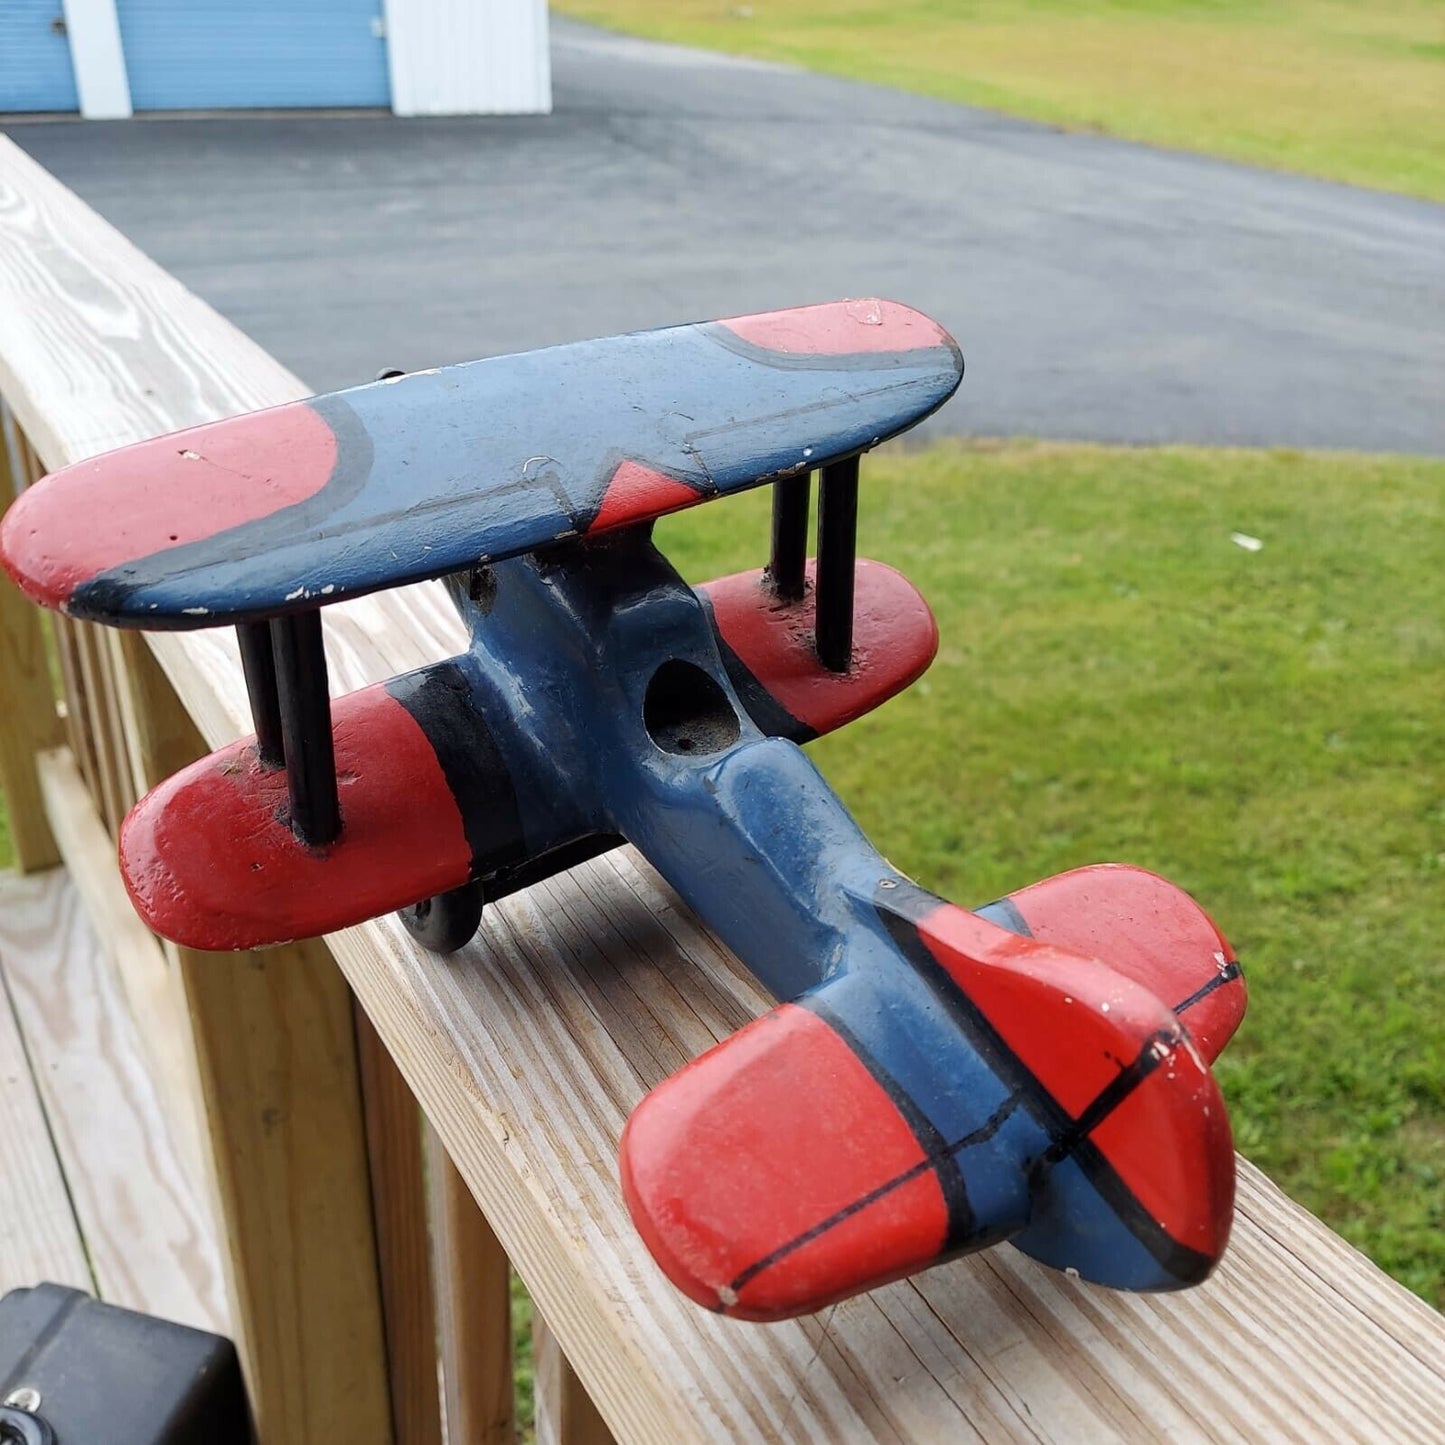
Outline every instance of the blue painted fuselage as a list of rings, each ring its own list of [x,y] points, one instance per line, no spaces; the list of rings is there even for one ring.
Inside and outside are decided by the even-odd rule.
[[[949,1252],[972,1250],[1010,1236],[1029,1252],[1103,1282],[1130,1288],[1165,1288],[1179,1282],[1117,1215],[1091,1176],[1072,1157],[1050,1158],[1061,1128],[1058,1109],[946,975],[908,944],[910,910],[938,905],[881,857],[798,745],[758,730],[732,687],[703,604],[643,534],[635,530],[613,540],[499,563],[481,604],[457,584],[452,592],[473,639],[463,667],[516,790],[527,853],[534,857],[588,834],[619,834],[632,842],[776,997],[813,1010],[844,1038],[908,1119],[939,1171],[950,1206]],[[675,679],[660,709],[656,691],[668,677]]]

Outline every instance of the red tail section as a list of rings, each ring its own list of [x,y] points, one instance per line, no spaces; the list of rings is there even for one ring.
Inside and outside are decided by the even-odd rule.
[[[1084,867],[1051,877],[1008,896],[1031,937],[1109,962],[1110,966],[1149,990],[1184,1022],[1206,1062],[1215,1060],[1243,1019],[1247,1001],[1245,981],[1233,949],[1207,913],[1182,889],[1143,868],[1113,864]]]
[[[669,1278],[699,1304],[736,1317],[765,1321],[800,1314],[909,1274],[950,1253],[1007,1238],[1047,1263],[1101,1283],[1135,1289],[1173,1289],[1205,1277],[1226,1246],[1232,1216],[1234,1161],[1226,1110],[1208,1065],[1240,1020],[1245,994],[1233,952],[1208,917],[1182,890],[1141,869],[1100,866],[1044,881],[976,914],[913,890],[896,889],[877,907],[900,951],[896,969],[918,968],[935,997],[898,987],[898,973],[862,946],[860,986],[837,974],[798,1004],[784,1005],[702,1056],[645,1097],[628,1123],[621,1145],[622,1186],[636,1226]]]
[[[1122,949],[1135,968],[1127,972],[1056,944],[1015,936],[954,905],[944,904],[918,924],[922,940],[1063,1117],[1061,1134],[1087,1140],[1148,1221],[1204,1270],[1223,1253],[1232,1220],[1234,1181],[1232,1142],[1224,1102],[1205,1060],[1192,1044],[1171,1007],[1133,973],[1149,974],[1147,951]],[[1082,914],[1068,921],[1084,935],[1115,912],[1107,891],[1093,918]],[[1160,974],[1172,983],[1176,967],[1185,963],[1166,940],[1155,960]],[[1090,1269],[1081,1256],[1075,1267],[1087,1277],[1114,1282]],[[1131,940],[1138,944],[1149,935],[1135,916]],[[1164,884],[1194,909],[1188,896]],[[1119,870],[1130,883],[1135,870]]]
[[[621,1144],[621,1182],[634,1223],[672,1283],[699,1304],[741,1319],[774,1320],[818,1309],[840,1298],[912,1273],[935,1260],[948,1234],[948,1209],[924,1149],[888,1095],[841,1037],[818,1016],[796,1005],[783,1005],[700,1057],[647,1096],[629,1119]]]

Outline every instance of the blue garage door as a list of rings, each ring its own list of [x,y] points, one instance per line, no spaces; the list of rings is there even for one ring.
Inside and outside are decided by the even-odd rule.
[[[118,0],[117,10],[133,105],[138,110],[279,107],[387,107],[390,95],[381,17],[382,0]]]
[[[75,111],[79,106],[61,0],[0,0],[0,112],[53,111]]]

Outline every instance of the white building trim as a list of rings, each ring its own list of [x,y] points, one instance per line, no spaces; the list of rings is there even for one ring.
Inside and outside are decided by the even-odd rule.
[[[81,115],[88,119],[123,119],[132,116],[131,96],[114,0],[62,0]]]
[[[399,115],[550,113],[552,106],[547,0],[384,0],[393,111]]]

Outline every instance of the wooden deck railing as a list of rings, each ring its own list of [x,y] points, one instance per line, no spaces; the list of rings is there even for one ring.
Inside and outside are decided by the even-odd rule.
[[[251,730],[234,638],[224,632],[126,637],[52,619],[58,678],[50,676],[40,614],[0,586],[0,759],[20,867],[35,870],[63,860],[77,881],[148,1041],[150,1064],[223,1229],[231,1313],[263,1442],[382,1441],[439,1443],[438,1352],[451,1441],[503,1441],[512,1434],[507,1260],[526,1282],[537,1308],[539,1438],[574,1441],[732,1439],[1430,1438],[1445,1418],[1445,1323],[1241,1161],[1239,1214],[1229,1258],[1206,1287],[1168,1298],[1108,1294],[1050,1273],[1004,1247],[792,1323],[762,1328],[705,1315],[664,1282],[631,1230],[615,1180],[615,1148],[624,1117],[646,1089],[767,1005],[757,986],[635,854],[613,853],[489,909],[478,942],[450,962],[419,952],[392,919],[263,954],[211,956],[159,944],[129,912],[112,861],[115,827],[137,794],[202,751]],[[11,486],[121,443],[306,394],[297,379],[157,267],[7,141],[0,141],[0,370]],[[462,631],[436,584],[327,609],[333,684],[346,691],[459,650]]]

